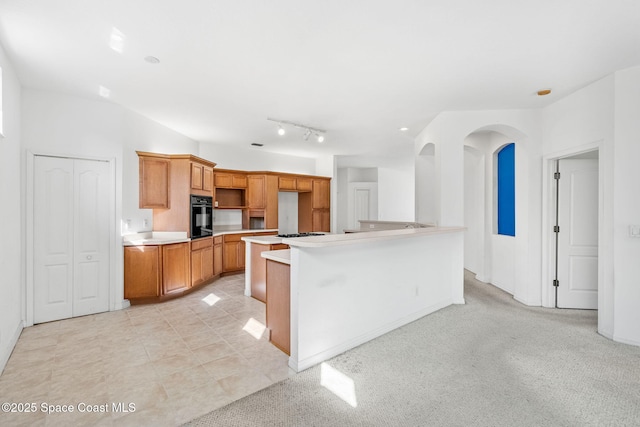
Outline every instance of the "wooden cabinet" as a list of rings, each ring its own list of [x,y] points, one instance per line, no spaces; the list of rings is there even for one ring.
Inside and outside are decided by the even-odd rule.
[[[162,259],[160,246],[128,246],[124,248],[124,298],[130,299],[156,297],[160,295],[162,278]]]
[[[247,178],[246,174],[239,173],[235,172],[215,172],[214,174],[215,188],[247,188]]]
[[[330,232],[330,209],[313,209],[312,214],[312,232]]]
[[[223,271],[224,273],[244,270],[245,266],[245,242],[241,240],[241,237],[252,235],[253,234],[229,234],[224,236],[223,257]]]
[[[164,295],[184,291],[190,287],[190,246],[188,241],[184,243],[169,244],[162,246],[162,294]]]
[[[247,191],[247,204],[248,208],[253,209],[264,209],[266,206],[266,175],[247,175],[247,182],[248,186]]]
[[[290,356],[290,316],[291,312],[290,303],[290,266],[286,264],[281,263],[271,260],[266,260],[266,325],[269,330],[271,343]]]
[[[157,246],[153,245],[137,246],[128,246],[124,248],[124,297],[131,300],[152,300],[165,295],[181,292],[190,288],[191,281],[190,274],[190,246],[189,242]]]
[[[301,192],[312,191],[312,179],[304,177],[288,176],[283,175],[279,177],[278,186],[280,191],[296,191]]]
[[[313,179],[312,202],[312,209],[330,209],[330,180],[326,179]]]
[[[252,228],[250,218],[261,218],[262,227],[268,229],[278,229],[278,177],[274,175],[265,174],[263,175],[248,175],[247,201],[249,221],[245,225],[246,228]]]
[[[191,162],[191,190],[200,190],[204,193],[200,193],[196,191],[192,193],[203,195],[211,196],[213,191],[213,168],[196,162]]]
[[[171,168],[170,159],[164,157],[143,153],[139,153],[139,208],[164,209],[170,208],[170,174]]]
[[[211,280],[214,276],[214,254],[213,237],[208,237],[200,239],[191,242],[191,287],[196,286]]]
[[[262,252],[283,249],[289,249],[289,246],[284,244],[269,244],[251,243],[251,260],[247,261],[251,264],[251,276],[250,280],[251,296],[256,299],[264,303],[267,299],[266,290],[266,264],[267,260],[261,256]]]
[[[216,236],[213,240],[213,272],[214,276],[220,275],[223,271],[223,236]]]

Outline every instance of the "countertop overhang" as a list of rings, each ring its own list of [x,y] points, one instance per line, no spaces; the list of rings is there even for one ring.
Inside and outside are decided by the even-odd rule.
[[[321,236],[316,236],[292,238],[283,238],[281,242],[292,247],[315,248],[355,244],[367,243],[379,241],[409,238],[422,237],[433,235],[462,232],[467,228],[464,227],[430,227],[426,228],[399,229],[343,234],[328,234]]]

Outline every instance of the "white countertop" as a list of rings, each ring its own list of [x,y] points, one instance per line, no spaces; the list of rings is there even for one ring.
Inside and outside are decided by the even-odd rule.
[[[283,250],[263,251],[261,254],[262,257],[267,259],[285,264],[290,265],[290,249],[281,249]]]
[[[400,229],[376,231],[344,234],[328,234],[321,236],[314,236],[294,238],[283,238],[282,243],[295,247],[328,247],[332,246],[365,243],[403,238],[425,237],[424,236],[459,232],[464,231],[466,227],[430,227],[426,228]]]
[[[246,242],[267,245],[275,244],[279,244],[283,241],[281,237],[271,236],[246,236],[241,238],[242,240]]]
[[[126,235],[122,236],[124,246],[160,245],[176,243],[189,242],[190,240],[187,236],[187,232],[156,232],[151,231],[147,232],[144,232]]]
[[[151,231],[122,235],[123,242],[123,246],[163,245],[175,243],[189,242],[191,239],[187,237],[187,232],[173,232]],[[277,229],[243,229],[236,226],[218,226],[213,233],[213,237],[229,234],[234,234],[272,232],[277,232]],[[279,237],[277,243],[281,242]],[[274,237],[272,236],[262,236],[265,237]],[[261,236],[253,236],[257,238]]]

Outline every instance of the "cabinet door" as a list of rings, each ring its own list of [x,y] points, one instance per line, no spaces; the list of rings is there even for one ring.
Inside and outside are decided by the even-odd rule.
[[[214,173],[214,177],[215,187],[219,187],[228,188],[232,187],[232,178],[230,174],[226,173]]]
[[[247,188],[247,176],[245,175],[233,174],[232,177],[232,187],[235,188]]]
[[[191,163],[191,189],[195,189],[199,190],[203,189],[203,166],[195,163]]]
[[[201,283],[205,280],[203,272],[203,267],[204,263],[203,256],[203,250],[197,250],[191,252],[191,286],[195,286]]]
[[[247,204],[249,208],[263,209],[266,207],[265,200],[265,176],[248,176],[247,179],[248,186],[247,193]]]
[[[182,291],[188,289],[190,285],[190,254],[189,243],[177,243],[163,246],[163,294],[167,294]]]
[[[207,281],[211,279],[214,275],[214,250],[213,246],[211,246],[202,250],[201,249],[202,257],[202,271],[203,281]]]
[[[321,179],[315,180],[314,178],[313,183],[313,194],[312,209],[326,209],[330,208],[330,181],[325,179],[319,180]]]
[[[298,177],[296,181],[296,188],[297,190],[302,192],[307,191],[312,191],[313,186],[312,183],[312,179],[310,178],[304,178]]]
[[[218,244],[215,244],[213,248],[213,272],[214,276],[221,274],[223,271],[223,244],[222,243]]]
[[[317,232],[330,232],[330,209],[314,209],[312,213],[312,231]]]
[[[238,248],[239,242],[225,242],[224,245],[223,268],[223,272],[233,271],[237,270],[239,265],[238,252]]]
[[[294,177],[282,176],[280,177],[279,178],[279,189],[282,190],[288,190],[295,191],[296,189],[296,178]]]
[[[202,172],[202,189],[205,191],[211,192],[213,189],[213,168],[206,166],[204,166]]]
[[[161,208],[165,209],[170,207],[169,187],[170,177],[170,160],[152,157],[140,156],[139,161],[139,208]]]
[[[158,246],[133,246],[124,248],[124,298],[131,299],[149,297],[156,297],[160,295],[161,275],[161,248]]]

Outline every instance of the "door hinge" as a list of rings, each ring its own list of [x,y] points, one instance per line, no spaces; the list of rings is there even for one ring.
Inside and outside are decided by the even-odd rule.
[[[554,175],[554,179],[559,180],[560,178],[560,174],[561,176],[560,172],[555,172]]]
[[[559,233],[560,231],[560,227],[557,225],[555,225],[553,229],[554,233]]]
[[[554,287],[558,287],[559,285],[559,281],[554,279],[553,281],[553,285]]]

